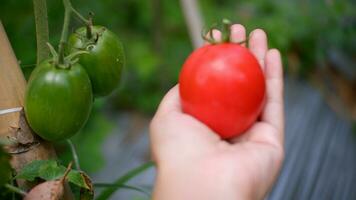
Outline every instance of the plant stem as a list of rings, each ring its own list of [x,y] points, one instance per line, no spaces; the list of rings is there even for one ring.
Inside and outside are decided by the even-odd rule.
[[[16,200],[16,193],[14,192],[12,192],[12,200]],[[15,183],[15,179],[12,179],[11,182],[12,187]],[[14,176],[14,172],[12,175]]]
[[[60,41],[58,53],[59,54],[57,64],[63,64],[64,62],[64,49],[67,42],[69,26],[70,24],[70,16],[72,11],[71,6],[71,4],[69,0],[63,0],[63,2],[65,10],[64,22]]]
[[[150,194],[150,193],[143,189],[139,187],[133,186],[131,185],[123,184],[119,186],[121,188],[128,189],[140,192],[148,196],[149,198]],[[95,183],[93,184],[94,188],[107,187],[118,187],[114,184],[110,183]]]
[[[111,187],[107,188],[100,193],[96,200],[104,200],[109,199],[109,197],[123,185],[132,178],[136,176],[142,172],[153,166],[154,164],[153,162],[149,162],[140,166],[129,171],[125,174],[112,183],[114,185]]]
[[[83,24],[85,24],[86,28],[86,37],[89,39],[93,38],[92,37],[92,29],[91,27],[93,23],[92,22],[92,13],[90,13],[89,20],[85,19],[77,10],[76,11],[72,5],[71,8],[72,11]]]
[[[230,20],[226,19],[223,19],[222,24],[222,42],[230,42],[231,29],[229,28],[231,28],[231,24]]]
[[[74,145],[70,139],[67,139],[67,142],[70,147],[72,155],[74,162],[75,168],[78,170],[80,170],[79,158]]]
[[[93,25],[92,20],[92,15],[91,13],[88,21],[90,22],[87,24],[86,25],[86,35],[87,39],[91,39],[92,37],[92,23]]]
[[[5,184],[4,186],[11,191],[19,194],[23,196],[26,196],[27,194],[27,193],[19,188],[14,186],[10,184]]]
[[[49,40],[49,35],[48,22],[47,11],[46,0],[33,0],[34,10],[35,19],[36,31],[37,54],[37,64],[38,64],[49,57],[49,50],[46,44]]]
[[[64,52],[65,46],[67,42],[68,38],[68,31],[70,23],[71,14],[73,13],[86,25],[87,29],[87,37],[91,38],[92,34],[91,31],[92,21],[91,16],[89,20],[85,19],[79,12],[74,9],[70,1],[71,0],[63,0],[65,11],[64,21],[62,31],[59,47],[58,54],[59,54],[57,64],[63,64],[64,62]]]
[[[88,25],[90,24],[90,20],[85,19],[80,13],[71,6],[71,10],[83,24]]]

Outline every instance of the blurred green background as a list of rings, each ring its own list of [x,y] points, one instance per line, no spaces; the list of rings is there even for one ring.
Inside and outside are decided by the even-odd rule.
[[[154,112],[160,100],[166,91],[176,84],[180,69],[185,59],[193,50],[184,18],[179,1],[165,0],[144,1],[140,0],[72,0],[73,5],[84,15],[91,11],[95,14],[94,23],[106,26],[119,35],[125,47],[127,59],[127,63],[120,88],[110,97],[96,101],[90,120],[82,132],[74,137],[81,159],[82,168],[90,172],[96,172],[104,163],[99,147],[114,125],[113,121],[108,119],[106,112],[136,111],[149,116]],[[244,24],[249,32],[256,28],[262,28],[268,33],[270,47],[281,49],[286,71],[289,76],[304,80],[316,85],[323,93],[340,97],[338,103],[346,110],[355,109],[355,93],[356,67],[355,62],[356,30],[355,3],[350,0],[286,0],[282,1],[276,0],[200,0],[199,5],[205,26],[218,22],[223,18],[229,18],[234,22]],[[24,73],[28,77],[34,66],[36,57],[35,28],[32,1],[14,0],[1,1],[0,10],[0,18],[4,26]],[[47,1],[51,44],[58,45],[63,19],[63,6],[61,0]],[[58,144],[58,149],[63,160],[69,160],[70,156],[67,151],[65,144]],[[82,25],[76,20],[72,20],[72,31]],[[355,113],[343,112],[348,118],[355,119]],[[329,83],[336,83],[329,86],[323,86],[325,81]],[[340,87],[346,92],[339,93]]]

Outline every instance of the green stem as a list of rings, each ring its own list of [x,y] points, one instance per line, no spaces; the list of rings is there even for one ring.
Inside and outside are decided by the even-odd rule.
[[[71,0],[63,0],[63,2],[65,10],[64,22],[61,36],[58,53],[59,54],[57,64],[63,64],[64,62],[64,52],[65,46],[67,42],[68,38],[68,31],[70,23],[71,14],[73,13],[86,25],[87,29],[87,37],[90,38],[91,38],[92,34],[91,30],[92,22],[91,16],[89,20],[85,19],[79,12],[74,9],[70,1]]]
[[[49,41],[49,37],[48,20],[47,11],[46,0],[33,0],[34,12],[35,19],[36,33],[37,54],[37,64],[38,64],[49,57],[49,50],[47,46],[47,42]]]
[[[91,12],[88,20],[83,17],[78,11],[73,8],[75,7],[71,7],[72,12],[73,12],[82,23],[85,24],[86,28],[86,37],[89,39],[93,38],[92,37],[92,28],[91,28],[93,23],[92,22],[92,14]]]
[[[23,196],[26,196],[27,194],[27,193],[19,188],[14,186],[10,184],[5,184],[4,186],[9,190],[13,192],[17,193]]]
[[[125,184],[123,184],[119,186],[121,188],[128,189],[140,192],[148,196],[149,198],[150,194],[150,193],[143,189],[139,187],[129,185]],[[93,184],[94,188],[109,187],[118,187],[114,184],[110,183],[95,183]]]
[[[71,10],[73,13],[83,24],[88,25],[90,24],[90,20],[85,19],[80,13],[71,6]]]
[[[223,19],[222,24],[223,22],[222,27],[222,42],[230,42],[231,31],[230,27],[231,29],[231,24],[232,24],[230,20],[226,19]]]
[[[216,25],[212,26],[208,31],[203,30],[202,33],[202,38],[206,41],[211,44],[216,44],[227,43],[231,42],[230,38],[231,34],[231,25],[232,25],[231,21],[227,19],[223,19],[222,22],[222,28],[220,29],[218,29]],[[213,37],[213,30],[215,29],[220,30],[222,34],[221,42],[220,40]],[[240,43],[241,42],[237,43],[240,44]],[[242,43],[244,43],[243,41]]]
[[[75,168],[78,170],[80,170],[79,158],[76,150],[74,145],[70,139],[67,139],[67,142],[70,147],[72,155],[74,162]]]
[[[70,22],[70,18],[72,10],[71,8],[71,4],[69,0],[63,0],[63,2],[65,10],[64,22],[61,36],[58,53],[59,54],[57,64],[64,64],[64,49],[67,42],[68,37],[68,33]]]
[[[88,22],[89,20],[89,22],[90,23],[86,24],[86,37],[89,39],[93,38],[92,37],[92,23],[93,25],[92,20],[92,14],[90,14]]]
[[[109,198],[114,192],[128,181],[139,174],[146,170],[154,165],[154,163],[152,162],[148,162],[136,168],[131,170],[119,178],[114,182],[112,183],[112,187],[107,188],[100,193],[96,200],[104,200],[109,199]]]

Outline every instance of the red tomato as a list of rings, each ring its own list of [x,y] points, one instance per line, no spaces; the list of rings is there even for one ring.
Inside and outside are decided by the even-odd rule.
[[[230,43],[224,43],[220,44],[210,44],[202,47],[193,52],[188,58],[184,64],[179,77],[179,88],[182,107],[184,112],[193,116],[208,126],[214,131],[219,134],[221,138],[225,139],[240,135],[250,127],[255,122],[263,107],[265,94],[265,81],[263,73],[257,60],[251,52],[246,48],[238,44]]]

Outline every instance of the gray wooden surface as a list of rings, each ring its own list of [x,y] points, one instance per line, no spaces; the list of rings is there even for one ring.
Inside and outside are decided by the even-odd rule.
[[[351,123],[339,118],[326,104],[318,91],[301,81],[287,79],[285,89],[286,115],[286,139],[285,143],[286,153],[284,165],[278,180],[267,199],[274,200],[356,200],[356,139],[351,133]],[[106,159],[106,166],[99,172],[93,175],[94,182],[110,182],[127,171],[139,165],[148,160],[149,156],[148,124],[150,119],[136,113],[122,113],[118,115],[112,115],[113,119],[117,120],[117,128],[107,139],[103,147]],[[154,181],[155,169],[150,169],[129,183],[150,189]],[[134,191],[120,190],[111,199],[134,200],[149,199],[149,197]]]
[[[356,139],[351,132],[351,123],[341,119],[328,107],[318,92],[313,88],[303,83],[296,81],[288,80],[285,89],[286,113],[286,138],[285,142],[286,154],[283,169],[279,178],[269,198],[270,200],[298,199],[329,200],[327,199],[344,200],[352,200],[356,199]]]

